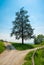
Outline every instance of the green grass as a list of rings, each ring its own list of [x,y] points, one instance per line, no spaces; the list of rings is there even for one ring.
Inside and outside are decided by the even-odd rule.
[[[0,53],[2,53],[5,49],[5,47],[3,41],[0,41]]]
[[[18,50],[23,50],[30,49],[42,46],[44,45],[44,43],[38,44],[23,44],[23,45],[20,43],[10,43]]]
[[[40,43],[42,44],[36,44],[32,45],[35,47],[33,48],[39,47],[44,45],[44,42]]]
[[[43,49],[37,50],[34,57],[35,65],[44,65],[44,47]],[[34,51],[32,51],[28,53],[24,59],[24,61],[25,61],[23,65],[32,65],[32,56]]]
[[[25,61],[23,65],[32,65],[32,59],[33,51],[32,51],[28,53],[24,59]]]
[[[41,50],[37,50],[35,54],[35,65],[44,65],[44,49],[39,49]]]
[[[13,46],[18,50],[22,50],[31,49],[35,47],[31,44],[24,44],[16,43],[12,43]]]

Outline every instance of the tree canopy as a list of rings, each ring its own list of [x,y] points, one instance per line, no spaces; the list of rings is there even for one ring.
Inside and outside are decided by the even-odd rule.
[[[24,42],[24,40],[29,39],[31,39],[33,36],[33,29],[31,25],[30,24],[29,15],[27,13],[29,12],[23,9],[25,8],[21,8],[20,11],[16,12],[16,16],[14,21],[13,22],[13,26],[11,36],[14,35],[15,35],[16,39],[20,39],[21,37],[22,41],[22,45]]]
[[[34,42],[35,44],[39,44],[43,42],[44,40],[44,35],[40,34],[38,35],[34,38]]]

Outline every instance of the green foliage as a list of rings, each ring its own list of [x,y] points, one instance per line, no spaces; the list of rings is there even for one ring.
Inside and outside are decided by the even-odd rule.
[[[44,65],[44,47],[43,49],[37,50],[35,54],[35,65]]]
[[[43,45],[44,45],[44,41],[40,44]]]
[[[26,61],[23,65],[32,65],[32,61],[28,60],[30,61]]]
[[[5,47],[3,41],[0,41],[0,53],[4,51],[5,49]]]
[[[41,44],[44,40],[44,35],[40,34],[38,36],[34,38],[34,43],[37,44]]]
[[[38,41],[36,37],[34,39],[34,43],[37,44],[38,44]]]
[[[43,49],[37,50],[34,56],[35,65],[44,65],[44,47]],[[32,56],[34,51],[32,51],[28,53],[24,59],[25,61],[23,65],[32,65]]]
[[[13,46],[18,50],[23,50],[30,49],[34,48],[34,46],[30,44],[23,44],[23,45],[20,43],[12,43]]]
[[[17,50],[23,50],[30,49],[42,46],[44,45],[44,42],[40,44],[23,44],[23,45],[20,43],[13,43],[15,42],[11,43]]]
[[[31,60],[33,52],[30,52],[26,55],[25,60],[29,61],[30,60]]]
[[[33,52],[34,51],[30,52],[26,55],[25,59],[26,63],[25,61],[23,65],[32,65],[32,58]]]
[[[19,12],[16,12],[16,17],[14,21],[13,22],[13,26],[11,36],[14,35],[16,36],[16,39],[18,39],[22,38],[22,43],[24,43],[23,40],[26,39],[24,40],[28,39],[31,39],[33,36],[33,30],[30,24],[29,17],[27,14],[28,13],[25,9],[24,11],[24,8],[21,8]]]

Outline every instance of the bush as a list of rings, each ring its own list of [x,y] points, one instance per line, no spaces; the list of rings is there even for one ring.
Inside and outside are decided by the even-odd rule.
[[[41,44],[44,40],[44,36],[40,34],[34,38],[34,43],[37,44]]]
[[[2,53],[5,49],[5,47],[3,41],[0,41],[0,53]]]

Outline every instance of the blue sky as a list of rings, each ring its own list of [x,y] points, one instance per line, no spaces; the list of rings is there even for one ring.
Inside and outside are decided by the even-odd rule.
[[[9,40],[13,40],[13,38],[11,39],[10,35],[12,26],[12,22],[15,18],[15,13],[17,10],[18,12],[20,8],[23,7],[25,7],[23,8],[27,10],[30,17],[29,20],[30,18],[30,22],[33,28],[35,29],[34,32],[35,35],[42,34],[44,34],[44,0],[0,0],[0,39]],[[19,41],[20,41],[20,40],[19,39]]]

